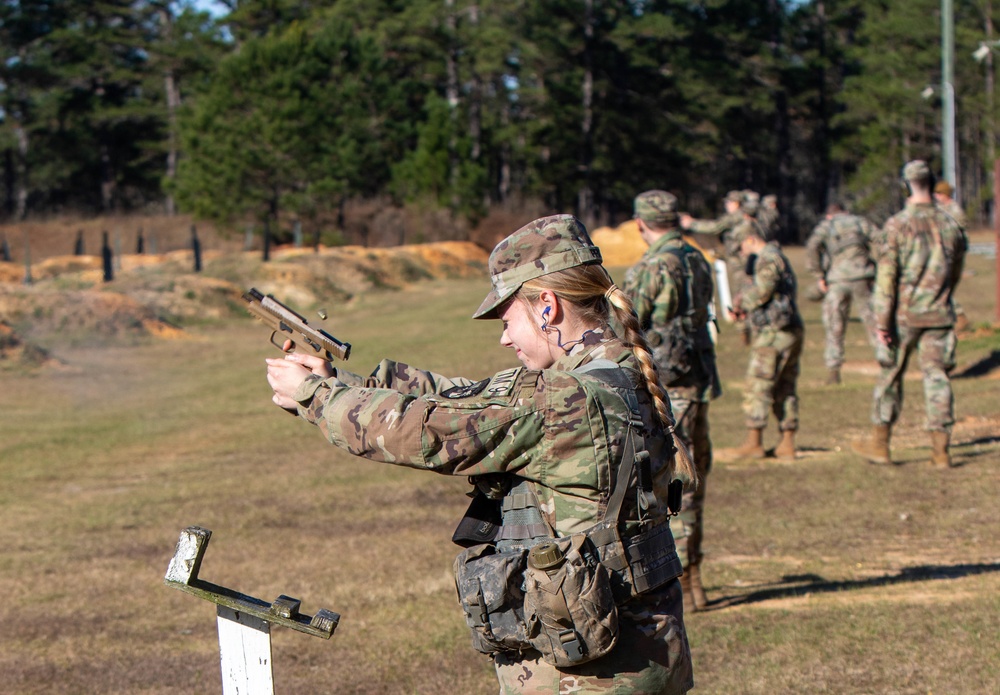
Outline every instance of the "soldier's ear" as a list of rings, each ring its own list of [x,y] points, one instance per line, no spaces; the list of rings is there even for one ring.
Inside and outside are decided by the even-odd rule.
[[[539,301],[543,306],[541,310],[541,316],[543,320],[543,326],[546,327],[560,320],[561,311],[557,296],[550,290],[545,289],[540,292]]]

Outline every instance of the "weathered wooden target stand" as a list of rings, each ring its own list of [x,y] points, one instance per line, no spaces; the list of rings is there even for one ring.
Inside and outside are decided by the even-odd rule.
[[[217,619],[220,649],[223,690],[223,695],[270,695],[274,693],[270,635],[270,624],[279,625],[329,640],[338,624],[341,616],[323,608],[312,617],[299,613],[300,600],[281,595],[272,603],[202,580],[197,577],[212,531],[192,525],[182,531],[164,579],[165,584],[217,604]]]

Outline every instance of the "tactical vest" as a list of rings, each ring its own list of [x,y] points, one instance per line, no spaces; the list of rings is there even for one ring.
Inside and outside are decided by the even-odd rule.
[[[836,216],[831,220],[830,225],[831,230],[827,244],[827,248],[830,255],[834,260],[845,251],[853,247],[859,247],[867,251],[869,242],[861,223],[856,217]]]
[[[796,281],[787,260],[779,255],[781,266],[781,273],[771,298],[767,303],[752,310],[748,315],[748,319],[754,330],[758,331],[764,328],[770,328],[776,330],[782,330],[801,326],[801,320],[799,316],[795,300],[796,290]]]
[[[676,382],[690,372],[696,360],[700,358],[696,346],[695,307],[693,297],[693,274],[687,257],[689,253],[698,251],[686,251],[684,247],[675,247],[664,250],[679,260],[684,274],[683,292],[681,296],[677,314],[664,326],[655,331],[656,339],[651,342],[653,353],[663,384],[668,386]]]
[[[652,590],[681,575],[682,568],[668,523],[664,521],[655,525],[640,524],[640,532],[623,538],[621,534],[622,510],[627,493],[636,494],[640,514],[656,505],[649,457],[641,431],[642,421],[636,389],[626,370],[617,363],[604,359],[596,360],[574,370],[595,377],[606,385],[625,402],[629,415],[624,424],[627,430],[621,461],[618,465],[614,488],[602,520],[584,532],[596,548],[600,561],[610,573],[612,590],[618,603]],[[498,552],[532,547],[554,539],[553,531],[544,520],[530,482],[516,477],[515,484],[501,502],[501,524],[496,542]],[[668,504],[672,514],[676,514],[680,506],[681,480],[671,482]]]

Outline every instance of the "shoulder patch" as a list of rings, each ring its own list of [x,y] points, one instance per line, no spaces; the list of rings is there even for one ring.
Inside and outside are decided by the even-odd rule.
[[[466,398],[480,394],[486,388],[491,379],[485,379],[469,385],[461,386],[454,386],[441,392],[441,396],[448,399],[461,399]]]
[[[510,395],[518,377],[525,367],[516,367],[498,373],[490,379],[484,390],[486,397],[500,397]]]

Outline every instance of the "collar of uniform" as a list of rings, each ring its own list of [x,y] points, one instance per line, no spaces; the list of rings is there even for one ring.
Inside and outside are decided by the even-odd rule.
[[[584,364],[597,359],[609,359],[615,362],[622,362],[631,352],[618,338],[607,334],[601,329],[597,329],[589,333],[584,339],[584,342],[572,349],[570,354],[556,360],[549,369],[561,371],[571,371]]]
[[[648,255],[654,255],[667,246],[669,242],[681,240],[682,238],[682,230],[678,228],[667,231],[666,233],[651,244],[647,252]]]

